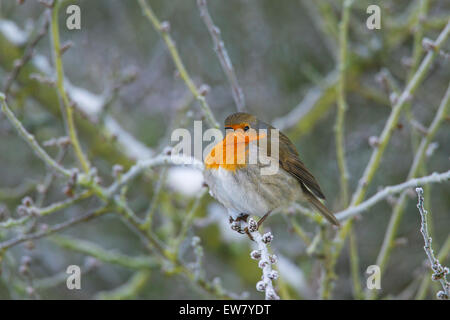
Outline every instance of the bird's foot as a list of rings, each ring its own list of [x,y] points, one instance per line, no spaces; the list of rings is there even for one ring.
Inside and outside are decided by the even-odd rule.
[[[249,231],[247,226],[243,227],[242,225],[244,222],[246,226],[249,215],[247,214],[243,214],[235,219],[234,219],[231,217],[229,217],[229,221],[231,226],[231,229],[241,234],[247,234],[247,235],[252,241],[254,240]]]
[[[249,215],[247,214],[243,214],[234,219],[230,216],[229,218],[229,222],[231,226],[231,229],[242,234],[246,233],[242,225],[244,221],[245,224],[246,223]]]

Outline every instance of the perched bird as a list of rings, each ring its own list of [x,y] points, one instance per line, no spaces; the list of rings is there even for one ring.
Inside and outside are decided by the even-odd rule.
[[[247,220],[248,215],[262,216],[258,223],[258,227],[273,210],[282,207],[286,207],[294,202],[307,202],[320,212],[328,221],[335,225],[339,226],[339,222],[326,206],[321,202],[325,197],[316,180],[300,159],[295,147],[285,135],[270,125],[259,120],[254,115],[238,112],[227,117],[224,124],[226,135],[224,139],[215,145],[205,159],[204,179],[210,190],[210,194],[220,202],[227,209],[230,216],[230,221]],[[267,174],[262,169],[274,164],[277,164],[276,170]],[[250,161],[256,157],[258,161]]]

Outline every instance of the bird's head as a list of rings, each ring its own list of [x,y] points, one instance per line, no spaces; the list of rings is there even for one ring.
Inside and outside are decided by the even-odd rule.
[[[247,113],[239,112],[230,115],[225,119],[224,123],[224,127],[226,134],[227,138],[235,137],[229,141],[233,141],[237,140],[248,143],[250,141],[258,140],[266,136],[266,134],[260,134],[259,129],[268,129],[268,127],[265,123],[260,121],[254,116]]]
[[[205,161],[207,168],[217,168],[221,166],[228,170],[234,170],[239,167],[245,166],[249,151],[248,147],[250,142],[255,142],[257,143],[262,139],[267,137],[267,133],[260,132],[259,129],[267,129],[267,125],[259,120],[254,116],[246,113],[239,112],[230,115],[225,120],[224,124],[225,134],[225,138],[215,146],[207,157]]]
[[[250,114],[246,113],[239,112],[237,113],[232,114],[226,118],[224,122],[226,131],[231,130],[236,130],[240,129],[244,131],[245,132],[250,131],[248,130],[253,129],[257,130],[259,125],[259,123],[258,119],[254,116]]]

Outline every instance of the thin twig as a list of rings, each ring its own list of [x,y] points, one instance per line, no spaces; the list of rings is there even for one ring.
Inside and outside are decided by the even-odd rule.
[[[193,167],[198,169],[203,170],[203,163],[191,157],[179,156],[163,154],[153,158],[145,160],[140,160],[133,166],[108,188],[107,193],[111,196],[115,194],[120,188],[128,183],[137,176],[143,171],[152,167],[168,164],[181,165],[189,165]]]
[[[412,58],[411,69],[408,75],[408,80],[411,79],[414,73],[419,65],[421,57],[423,53],[423,48],[422,43],[424,31],[424,22],[429,9],[430,0],[420,0],[418,3],[418,12],[416,16],[413,28],[414,32],[413,47],[413,53]]]
[[[51,205],[42,208],[33,206],[28,207],[24,207],[24,209],[27,213],[27,215],[18,219],[11,218],[1,223],[0,224],[0,228],[12,228],[21,225],[25,224],[27,222],[32,218],[42,217],[55,212],[66,208],[81,200],[85,199],[92,195],[92,192],[88,191],[84,191],[78,195],[63,201],[52,203]]]
[[[70,101],[64,86],[64,71],[61,56],[62,54],[60,44],[58,15],[61,1],[55,0],[52,10],[51,28],[52,32],[53,49],[53,53],[57,79],[56,80],[56,85],[65,109],[67,129],[70,139],[78,159],[84,171],[88,174],[90,167],[89,163],[83,152],[78,138],[73,116],[73,106]]]
[[[34,136],[29,133],[23,126],[21,122],[16,118],[14,114],[9,108],[5,100],[4,94],[0,92],[0,100],[2,107],[1,106],[2,111],[19,134],[28,144],[40,159],[44,161],[48,166],[64,176],[71,177],[72,173],[68,170],[64,168],[48,155],[46,151],[39,145]]]
[[[20,235],[16,237],[0,243],[0,253],[9,248],[26,241],[38,239],[63,230],[80,223],[88,221],[105,213],[109,211],[109,208],[105,207],[101,208],[93,211],[78,217],[71,218],[71,219],[61,223],[52,226],[45,230],[39,231],[35,233]]]
[[[25,224],[30,218],[30,216],[25,216],[18,219],[12,218],[7,219],[6,221],[0,222],[0,229],[5,229],[12,228]]]
[[[36,189],[38,193],[38,195],[36,201],[36,206],[40,207],[43,205],[46,198],[48,192],[55,178],[55,175],[53,171],[49,171],[51,172],[47,172],[41,184],[38,185]],[[68,145],[66,144],[60,144],[59,147],[58,153],[55,160],[58,164],[61,164],[66,154]],[[66,139],[66,137],[63,138]],[[45,147],[45,142],[44,145]]]
[[[167,177],[167,167],[165,167],[161,169],[160,175],[153,193],[153,198],[152,196],[151,202],[147,210],[144,221],[144,227],[150,230],[152,226],[153,218],[160,199],[161,197],[162,191],[164,187],[165,181]]]
[[[197,4],[200,11],[200,15],[202,18],[209,32],[214,43],[214,50],[218,57],[223,70],[227,77],[231,87],[232,91],[232,95],[236,105],[239,112],[245,111],[245,100],[243,92],[238,82],[233,66],[226,49],[223,41],[221,37],[221,32],[219,28],[215,25],[210,14],[208,10],[207,4],[207,0],[197,0]]]
[[[53,203],[50,205],[46,207],[40,208],[32,208],[37,216],[45,216],[54,212],[59,211],[68,207],[79,201],[83,200],[89,197],[93,194],[91,191],[84,191],[79,194],[71,198],[58,202]]]
[[[345,113],[348,107],[345,95],[346,85],[345,87],[346,77],[347,60],[348,36],[348,29],[351,5],[353,4],[353,0],[345,0],[343,6],[342,17],[339,26],[339,62],[338,66],[339,74],[339,80],[337,86],[337,99],[338,107],[335,127],[336,147],[337,161],[340,174],[340,181],[341,199],[343,207],[347,207],[349,194],[348,185],[349,176],[348,169],[345,157],[344,127],[345,117]]]
[[[353,287],[353,295],[355,299],[363,299],[363,292],[361,287],[360,270],[359,265],[358,244],[355,232],[352,228],[349,235],[350,249],[349,256],[350,254],[350,262],[352,279]]]
[[[33,55],[34,50],[36,46],[42,38],[46,35],[48,31],[49,21],[48,16],[44,14],[44,23],[42,27],[36,36],[29,44],[26,48],[22,57],[14,63],[14,67],[7,77],[5,84],[3,88],[3,91],[6,97],[7,97],[12,84],[17,77],[21,69],[29,62]]]

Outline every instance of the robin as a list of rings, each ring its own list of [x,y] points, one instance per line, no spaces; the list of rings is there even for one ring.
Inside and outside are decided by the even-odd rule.
[[[293,202],[307,202],[316,209],[333,225],[339,226],[339,222],[326,206],[321,202],[325,197],[317,181],[300,159],[296,148],[286,135],[270,125],[259,120],[254,115],[238,112],[227,117],[224,122],[226,135],[222,141],[215,145],[205,159],[204,179],[210,190],[210,194],[220,202],[228,211],[230,218],[230,223],[234,221],[246,221],[249,215],[262,217],[258,222],[258,227],[274,209],[287,206]],[[277,171],[264,175],[262,169],[267,167],[268,161],[277,164]],[[251,160],[257,150],[257,162]],[[256,145],[256,149],[250,147]]]

